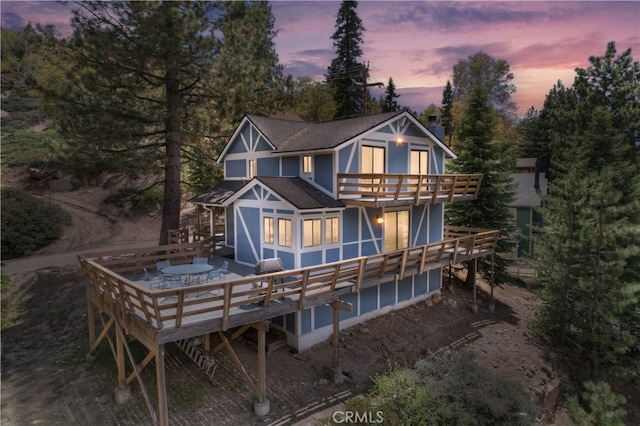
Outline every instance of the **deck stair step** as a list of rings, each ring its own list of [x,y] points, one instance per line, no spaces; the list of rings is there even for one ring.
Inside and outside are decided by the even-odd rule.
[[[210,382],[213,382],[213,377],[217,367],[214,357],[205,355],[200,348],[200,340],[196,338],[192,339],[183,339],[175,342],[178,347],[203,371]]]

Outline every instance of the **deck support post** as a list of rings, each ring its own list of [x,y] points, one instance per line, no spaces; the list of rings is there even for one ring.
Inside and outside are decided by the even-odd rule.
[[[475,313],[479,312],[478,311],[477,298],[477,293],[476,289],[477,281],[478,261],[477,257],[474,260],[474,269],[475,271],[473,283],[473,298],[472,311]]]
[[[495,311],[494,292],[494,271],[495,273],[494,253],[492,253],[491,256],[491,270],[490,291],[490,296],[489,312],[492,313]]]
[[[270,402],[266,397],[266,336],[269,326],[268,322],[262,321],[253,325],[257,332],[257,393],[258,399],[254,404],[254,413],[258,416],[264,416],[268,414],[270,410]]]
[[[166,387],[165,368],[165,344],[159,344],[155,357],[156,359],[156,371],[157,389],[159,421],[160,426],[168,425],[168,408]]]
[[[120,327],[119,323],[115,322],[116,332],[116,361],[118,373],[118,384],[114,391],[115,403],[118,404],[125,404],[130,398],[131,394],[130,387],[126,384],[125,355],[123,333],[119,333],[118,327]]]
[[[347,312],[352,312],[352,304],[337,300],[330,303],[333,309],[333,334],[332,338],[333,360],[332,368],[334,379],[334,383],[338,384],[344,382],[344,376],[341,368],[339,364],[338,351],[339,323],[339,311],[344,310]]]

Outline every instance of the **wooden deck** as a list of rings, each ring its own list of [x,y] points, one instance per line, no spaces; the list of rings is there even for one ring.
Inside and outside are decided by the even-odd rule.
[[[476,199],[482,180],[482,174],[437,174],[423,175],[399,174],[343,174],[337,175],[337,198],[347,205],[352,205],[372,207],[388,207],[392,206],[430,204],[472,200]]]
[[[242,331],[252,327],[258,331],[258,339],[264,347],[264,335],[268,327],[267,320],[318,305],[331,305],[334,309],[334,342],[337,342],[338,325],[338,310],[349,310],[351,306],[339,300],[341,296],[384,282],[444,267],[451,264],[494,254],[500,231],[449,227],[445,231],[445,240],[437,242],[381,254],[310,267],[267,274],[238,277],[222,281],[165,289],[151,288],[147,283],[130,279],[125,276],[155,268],[155,261],[168,258],[175,263],[190,263],[193,257],[205,255],[210,249],[212,240],[133,251],[104,253],[90,257],[79,256],[79,261],[89,278],[86,291],[89,315],[90,352],[95,351],[100,341],[106,337],[112,325],[116,328],[117,351],[115,355],[118,366],[119,387],[124,388],[136,377],[140,380],[137,370],[127,377],[125,373],[124,352],[129,352],[124,335],[130,335],[145,345],[150,353],[138,367],[143,368],[155,357],[156,363],[159,419],[150,407],[155,423],[166,424],[168,414],[164,381],[164,344],[201,336],[205,339],[204,350],[207,356],[225,348],[236,358],[224,332],[236,328]],[[264,349],[259,342],[257,386],[252,383],[260,404],[265,400]],[[95,326],[95,313],[108,316],[109,320],[98,337]],[[216,348],[208,346],[206,337],[217,332],[223,343]],[[338,364],[336,347],[334,365]],[[131,364],[137,365],[131,358]]]

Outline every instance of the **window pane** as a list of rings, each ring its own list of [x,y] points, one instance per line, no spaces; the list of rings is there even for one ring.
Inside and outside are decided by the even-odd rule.
[[[428,151],[424,150],[412,150],[410,158],[410,174],[428,174]]]
[[[407,248],[409,245],[409,212],[405,210],[406,211],[397,211],[397,233],[398,237],[396,249]]]
[[[322,241],[321,228],[321,219],[308,219],[304,220],[303,229],[304,233],[303,240],[303,246],[306,247],[320,245]]]
[[[256,176],[256,161],[254,160],[249,160],[249,178],[252,178]]]
[[[394,251],[397,247],[397,233],[396,212],[386,212],[384,216],[384,223],[383,221],[385,239],[384,237],[384,251]]]
[[[326,219],[325,242],[327,244],[334,244],[339,242],[339,221],[337,217],[336,217]]]
[[[303,159],[303,173],[308,174],[312,173],[312,157],[310,156],[304,156]]]
[[[384,219],[384,251],[390,251],[406,248],[409,246],[409,213],[406,209],[402,211],[385,212]]]
[[[292,245],[292,236],[291,219],[278,219],[278,231],[279,237],[278,244],[282,246],[291,247]]]
[[[273,227],[274,225],[274,221],[272,217],[264,217],[263,219],[264,237],[264,242],[269,244],[273,244],[274,242],[274,231]]]

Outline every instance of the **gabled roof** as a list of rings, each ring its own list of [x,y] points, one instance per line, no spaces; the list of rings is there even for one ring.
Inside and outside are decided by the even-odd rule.
[[[292,205],[299,210],[333,208],[344,208],[345,206],[342,202],[335,199],[325,193],[307,181],[299,177],[257,177],[255,178]]]
[[[251,123],[266,139],[274,149],[274,153],[288,153],[332,149],[374,130],[381,128],[398,119],[407,119],[429,138],[451,158],[455,158],[455,154],[425,126],[411,114],[405,111],[399,111],[320,123],[311,123],[247,114],[236,129],[227,145],[217,160],[220,164],[232,142],[247,122]]]
[[[387,113],[320,123],[295,122],[252,115],[246,116],[255,125],[276,148],[278,152],[292,152],[333,148],[385,122],[391,118],[401,114],[401,112],[392,112]]]
[[[247,183],[246,181],[232,180],[227,180],[219,183],[213,188],[190,199],[187,201],[196,204],[200,204],[221,206],[225,201],[243,187]]]

